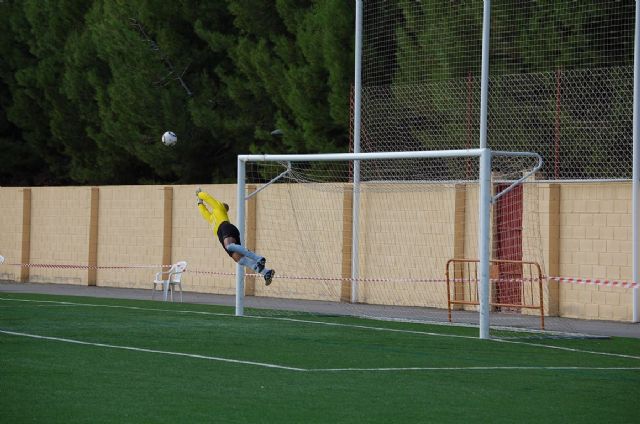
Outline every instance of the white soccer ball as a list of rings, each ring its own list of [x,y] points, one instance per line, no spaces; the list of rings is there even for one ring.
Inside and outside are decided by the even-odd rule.
[[[162,139],[163,144],[167,145],[168,146],[172,146],[176,144],[177,142],[177,137],[175,133],[171,131],[168,131],[163,134]]]

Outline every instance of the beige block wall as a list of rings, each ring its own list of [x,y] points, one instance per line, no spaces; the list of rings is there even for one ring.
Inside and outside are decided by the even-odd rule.
[[[544,253],[549,251],[548,240],[549,217],[548,184],[525,184],[523,188],[522,233],[522,261],[527,262],[533,262],[541,268],[538,273],[538,267],[528,264],[524,265],[522,270],[523,276],[528,281],[523,285],[522,300],[524,304],[535,306],[540,305],[540,294],[542,288],[542,301],[545,313],[549,313],[550,298],[549,293],[549,285],[543,281],[541,289],[537,280],[539,275],[546,275],[548,256]],[[540,309],[523,309],[522,314],[540,315]]]
[[[543,271],[546,269],[546,262],[544,254],[545,249],[549,246],[545,246],[543,234],[541,228],[544,223],[548,228],[548,210],[543,209],[543,204],[549,193],[545,186],[537,184],[525,184],[523,188],[522,239],[522,257],[523,261],[537,262],[541,267]]]
[[[531,186],[537,187],[535,195],[538,201],[538,214],[539,224],[538,245],[541,249],[541,259],[536,261],[541,265],[543,275],[558,275],[559,271],[559,217],[560,187],[553,184],[549,184],[539,183]],[[545,279],[543,288],[544,310],[546,315],[559,316],[559,289],[557,281]],[[532,213],[530,218],[535,219],[535,213]]]
[[[466,188],[465,215],[465,228],[464,251],[464,258],[478,258],[478,224],[479,214],[478,210],[479,206],[478,200],[479,196],[479,186],[476,184],[468,184]]]
[[[342,256],[341,251],[343,222],[342,217],[343,192],[341,187],[317,185],[313,188],[307,188],[302,185],[275,184],[257,195],[258,200],[256,210],[257,220],[256,251],[268,259],[268,266],[276,269],[277,283],[266,288],[261,279],[256,280],[255,296],[261,296],[338,301],[340,297],[341,282],[332,279],[341,277]],[[330,277],[326,280],[316,279],[318,277]],[[297,213],[294,218],[294,208]]]
[[[340,299],[340,282],[332,279],[341,276],[342,255],[342,192],[338,190],[301,191],[301,187],[276,184],[258,195],[256,248],[278,272],[277,284],[266,287],[257,279],[255,295],[330,300]],[[557,276],[631,280],[631,183],[600,183],[596,184],[561,184],[558,198],[551,198],[549,185],[539,184],[536,201],[539,212],[539,243],[544,268],[553,263],[549,234],[556,218],[558,227]],[[360,275],[365,278],[443,278],[445,261],[453,256],[454,192],[404,192],[397,190],[393,193],[363,193]],[[100,189],[98,245],[98,265],[102,267],[128,265],[160,265],[163,247],[164,186],[107,186]],[[32,188],[32,210],[31,263],[87,265],[91,187]],[[235,263],[225,254],[214,235],[198,214],[195,204],[195,186],[173,186],[173,262],[187,259],[190,268],[184,279],[186,289],[201,292],[234,294]],[[559,316],[593,319],[631,320],[632,290],[601,286],[558,283],[556,291],[545,288],[545,301],[556,299]],[[19,263],[21,253],[23,188],[0,188],[0,253],[6,257],[7,264],[0,266],[0,278],[19,280],[20,268],[9,263]],[[365,283],[361,283],[360,302],[445,307],[444,285],[419,283]],[[99,269],[96,284],[104,286],[150,288],[156,268],[132,269]],[[464,257],[477,257],[477,186],[469,185],[466,192]],[[87,284],[87,269],[32,268],[29,280],[37,282]],[[232,222],[236,213],[235,185],[208,185],[203,188],[230,204]],[[525,237],[531,238],[532,227],[525,216]],[[552,202],[559,202],[557,217],[553,217]],[[329,276],[328,281],[305,279],[318,276]],[[301,213],[293,219],[292,207]],[[525,193],[528,204],[534,194]],[[526,245],[525,252],[537,250]]]
[[[103,267],[127,265],[160,265],[162,261],[163,243],[164,192],[162,186],[108,186],[100,188],[98,244],[98,265]],[[139,268],[141,269],[97,269],[97,286],[150,288],[154,273],[160,269]]]
[[[573,184],[562,184],[560,208],[560,239],[559,272],[561,277],[595,278],[630,281],[632,277],[632,260],[631,183],[613,182],[609,183]],[[632,317],[632,289],[614,288],[604,286],[561,283],[559,285],[559,303],[561,316],[589,319],[609,319],[629,321]]]
[[[17,281],[20,277],[20,268],[16,266],[10,266],[6,264],[12,263],[17,264],[21,262],[22,222],[22,205],[23,193],[21,188],[0,187],[0,255],[5,257],[5,265],[0,266],[0,279]]]
[[[443,280],[446,262],[454,256],[455,212],[455,191],[449,186],[436,186],[430,191],[418,191],[409,186],[398,185],[388,191],[365,191],[362,196],[361,212],[362,216],[360,244],[360,274],[361,278],[400,279],[428,279],[441,281],[421,282],[404,281],[398,282],[373,281],[360,283],[360,301],[367,303],[399,305],[446,307],[446,286]]]
[[[464,251],[461,258],[478,259],[478,223],[479,215],[478,208],[479,186],[476,184],[466,184],[466,195],[464,215],[465,224]],[[458,300],[476,300],[476,294],[477,288],[475,284],[458,286],[457,292]],[[477,306],[467,305],[459,307],[465,310],[478,310]]]
[[[86,264],[88,255],[89,220],[90,214],[90,187],[38,187],[32,188],[31,207],[31,239],[30,262],[34,264],[61,265]],[[30,282],[59,283],[85,285],[87,281],[87,269],[76,269],[31,267],[29,277]]]

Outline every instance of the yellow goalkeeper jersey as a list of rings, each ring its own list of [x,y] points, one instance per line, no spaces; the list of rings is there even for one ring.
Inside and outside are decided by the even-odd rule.
[[[202,191],[198,193],[198,197],[211,207],[211,213],[208,208],[201,204],[198,204],[198,209],[205,220],[211,224],[214,234],[217,235],[220,224],[226,221],[229,222],[229,218],[224,204],[207,193]]]

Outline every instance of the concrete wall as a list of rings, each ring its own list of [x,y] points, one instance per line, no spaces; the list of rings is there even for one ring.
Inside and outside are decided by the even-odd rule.
[[[258,195],[256,209],[256,251],[268,258],[268,265],[277,268],[278,283],[265,288],[261,281],[256,281],[255,294],[261,296],[290,297],[304,299],[339,301],[341,292],[341,281],[334,280],[341,275],[342,257],[342,236],[343,226],[342,211],[343,191],[337,187],[319,184],[314,190],[310,190],[299,184],[295,185],[276,184]],[[335,279],[313,280],[309,279],[318,276],[330,276]]]
[[[5,257],[5,264],[14,263],[21,263],[21,253],[23,226],[22,228],[23,208],[23,188],[0,188],[0,254]],[[15,266],[0,265],[0,279],[19,281],[20,277],[20,268]]]
[[[567,184],[562,186],[560,196],[560,212],[559,235],[561,249],[559,255],[559,276],[575,276],[585,278],[599,278],[628,281],[632,279],[632,231],[631,208],[631,183],[600,183],[598,184]],[[600,286],[559,283],[559,308],[563,316],[592,319],[630,320],[632,315],[632,289],[625,289]]]
[[[30,262],[36,264],[46,264],[56,266],[51,268],[34,267],[30,269],[29,280],[33,282],[56,282],[83,285],[87,284],[87,272],[83,269],[65,268],[64,265],[77,264],[87,264],[90,208],[89,194],[91,190],[81,187],[66,187],[44,188],[31,188],[31,237]]]
[[[150,288],[153,276],[163,264],[187,259],[189,266],[184,282],[186,290],[228,294],[235,293],[235,263],[227,256],[206,222],[201,219],[195,204],[195,186],[109,186],[94,188],[76,187],[0,188],[0,253],[6,257],[6,263],[0,266],[0,279],[122,287]],[[461,190],[417,190],[397,185],[391,190],[363,190],[361,212],[360,267],[359,302],[385,304],[446,307],[446,293],[443,282],[418,282],[414,279],[443,279],[447,259],[455,257],[477,258],[477,186],[468,186]],[[253,221],[247,224],[247,242],[278,270],[276,283],[266,288],[260,279],[247,279],[248,295],[339,301],[348,297],[351,282],[342,278],[350,275],[350,247],[344,235],[351,221],[344,187],[317,185],[313,191],[298,185],[276,184],[259,194],[247,210]],[[539,262],[548,276],[631,280],[631,183],[603,183],[599,184],[537,184],[535,189],[525,189],[524,259]],[[592,319],[631,320],[631,289],[575,284],[551,280],[545,283],[545,311],[552,315]],[[229,203],[231,220],[236,221],[236,185],[208,185],[201,187]],[[19,263],[47,265],[20,268]]]
[[[107,267],[123,265],[150,265],[162,263],[163,219],[163,194],[162,187],[152,186],[109,186],[100,188],[97,265]],[[101,286],[122,287],[149,288],[152,280],[150,270],[146,268],[116,269],[100,269],[97,274],[97,285]]]
[[[434,187],[431,191],[413,190],[411,186],[396,185],[391,191],[364,190],[361,209],[360,278],[382,279],[360,284],[360,301],[366,303],[421,306],[446,307],[446,287],[443,283],[434,281],[413,281],[425,279],[434,280],[443,279],[447,260],[454,257],[456,216],[455,203],[455,191],[448,186]],[[386,279],[403,281],[383,281]]]

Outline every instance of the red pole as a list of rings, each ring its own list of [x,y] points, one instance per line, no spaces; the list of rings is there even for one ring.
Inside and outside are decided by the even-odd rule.
[[[473,81],[472,72],[468,70],[467,83],[467,97],[466,120],[466,147],[468,150],[471,146],[472,134],[472,107],[473,85]],[[469,179],[471,175],[471,162],[469,157],[466,166],[466,175]]]
[[[561,93],[562,71],[561,69],[557,69],[556,74],[556,102],[555,125],[555,147],[554,170],[554,177],[556,180],[559,179],[560,144],[560,135],[561,123],[560,119],[561,109]]]

